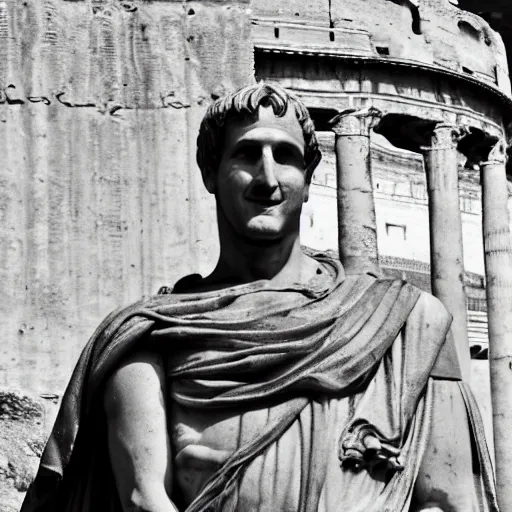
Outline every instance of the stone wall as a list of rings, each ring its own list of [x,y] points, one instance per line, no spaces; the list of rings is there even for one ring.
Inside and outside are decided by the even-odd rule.
[[[0,512],[16,512],[36,468],[41,450],[53,421],[57,404],[80,352],[95,327],[110,310],[149,294],[191,272],[207,272],[216,263],[217,249],[214,203],[205,191],[195,161],[195,142],[200,121],[211,99],[253,81],[253,45],[247,1],[212,2],[89,0],[0,0],[0,259],[2,338],[0,353]]]
[[[2,283],[0,314],[3,319],[0,372],[0,387],[39,393],[61,394],[81,349],[99,321],[114,308],[152,293],[192,271],[206,272],[217,261],[213,203],[203,187],[195,161],[195,141],[200,121],[212,98],[254,80],[250,21],[246,1],[228,1],[211,3],[166,1],[142,2],[111,0],[25,0],[0,1],[0,139],[2,143],[0,162],[0,276]]]

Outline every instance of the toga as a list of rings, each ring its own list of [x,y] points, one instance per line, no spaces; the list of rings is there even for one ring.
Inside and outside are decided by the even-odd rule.
[[[432,412],[436,405],[436,383],[450,381],[451,392],[463,395],[473,437],[475,486],[482,511],[497,511],[492,470],[477,406],[467,385],[462,382],[449,333],[451,317],[439,301],[402,280],[382,278],[367,274],[346,277],[339,261],[317,255],[322,273],[307,283],[275,288],[268,280],[202,293],[175,293],[150,297],[109,315],[95,332],[80,357],[63,398],[61,407],[41,460],[39,471],[27,494],[21,512],[121,512],[108,455],[106,419],[102,406],[103,388],[108,377],[128,354],[139,348],[159,351],[166,362],[170,409],[177,407],[185,416],[220,417],[234,413],[250,419],[251,410],[269,409],[265,424],[238,439],[237,445],[200,480],[196,495],[185,500],[186,512],[252,510],[250,497],[256,493],[262,510],[291,510],[298,512],[407,512],[429,436]],[[180,425],[178,421],[172,434],[176,472],[186,469],[189,444],[180,442]],[[263,474],[275,475],[262,481]]]

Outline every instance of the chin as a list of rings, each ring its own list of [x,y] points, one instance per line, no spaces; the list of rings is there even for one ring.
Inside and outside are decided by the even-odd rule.
[[[272,231],[252,230],[247,230],[241,235],[247,242],[256,244],[264,244],[269,245],[280,242],[284,238],[284,234],[277,232]]]
[[[266,216],[260,216],[249,219],[247,222],[239,224],[235,230],[243,240],[251,245],[257,246],[266,247],[278,244],[295,232],[294,225],[291,223],[281,221],[281,219],[277,219]]]
[[[274,247],[278,246],[281,242],[283,238],[254,238],[244,237],[244,240],[247,247],[252,247],[261,249],[265,249]]]

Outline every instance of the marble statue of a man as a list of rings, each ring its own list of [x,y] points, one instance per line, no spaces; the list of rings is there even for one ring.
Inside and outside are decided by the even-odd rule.
[[[467,385],[461,379],[449,330],[451,318],[438,300],[403,281],[366,274],[346,277],[340,262],[321,255],[310,257],[300,248],[299,219],[320,154],[309,112],[296,97],[276,85],[259,83],[217,100],[209,109],[200,127],[197,156],[207,190],[215,195],[221,251],[217,265],[209,276],[190,275],[178,281],[171,293],[157,295],[111,314],[100,326],[84,350],[71,379],[36,478],[27,495],[21,512],[171,512],[175,511],[398,512],[429,510],[450,512],[497,511],[492,472],[479,414]]]

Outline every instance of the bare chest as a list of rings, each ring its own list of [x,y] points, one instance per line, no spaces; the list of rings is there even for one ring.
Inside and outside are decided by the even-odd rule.
[[[266,408],[247,411],[233,411],[223,412],[216,410],[203,411],[186,409],[176,404],[170,404],[170,420],[169,425],[173,457],[173,466],[176,476],[175,480],[180,488],[181,493],[189,504],[197,496],[207,481],[226,461],[236,450],[256,437],[264,429],[269,417],[270,410]]]
[[[279,413],[279,408],[274,406],[257,409],[222,412],[215,410],[200,411],[187,409],[175,404],[170,404],[170,430],[172,441],[175,481],[187,506],[201,491],[209,479],[239,447],[243,447],[264,431],[270,422],[274,421]],[[313,432],[320,423],[309,405],[278,440],[252,461],[245,470],[239,486],[237,510],[250,512],[267,510],[298,511],[301,498],[301,486],[304,481],[304,473],[309,471],[307,460],[311,457]],[[322,420],[324,426],[321,431],[325,453],[325,472],[327,477],[324,485],[322,502],[327,512],[329,504],[337,499],[341,472],[337,451],[340,434],[350,415],[349,399],[326,399],[323,409],[325,415]]]

